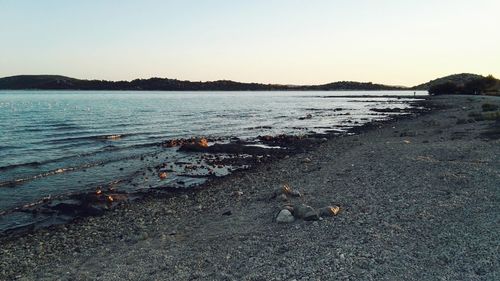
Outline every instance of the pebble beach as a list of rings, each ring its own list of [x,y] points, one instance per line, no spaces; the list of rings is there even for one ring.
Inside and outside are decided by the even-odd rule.
[[[500,128],[495,106],[500,105],[500,97],[476,96],[439,96],[429,98],[423,103],[432,111],[391,121],[373,123],[357,134],[331,138],[309,151],[285,157],[209,183],[201,188],[172,195],[148,196],[138,202],[123,205],[98,217],[81,218],[70,224],[54,226],[28,233],[0,237],[0,280],[421,280],[500,280],[499,232],[500,196]],[[484,104],[494,105],[485,110]]]

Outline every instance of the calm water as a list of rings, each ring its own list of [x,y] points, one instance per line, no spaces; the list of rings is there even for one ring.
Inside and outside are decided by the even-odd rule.
[[[189,156],[172,149],[161,148],[157,144],[167,139],[201,136],[228,138],[234,136],[251,140],[259,135],[322,133],[331,130],[345,130],[347,126],[359,125],[372,120],[386,119],[389,114],[374,113],[371,108],[408,108],[408,98],[377,97],[381,95],[405,95],[412,97],[414,92],[116,92],[40,91],[0,91],[0,211],[8,210],[47,197],[89,190],[118,179],[136,177],[148,166],[155,166],[162,159],[181,160]],[[0,229],[14,226],[27,215],[19,214],[19,219],[7,219],[0,217]],[[154,187],[156,183],[140,184],[140,188]],[[141,158],[160,155],[160,160],[153,157],[145,163]],[[327,97],[346,95],[352,97],[332,98]],[[139,188],[124,185],[123,189]],[[310,114],[312,118],[301,118]],[[427,94],[419,91],[418,96]],[[374,97],[358,97],[367,95]]]

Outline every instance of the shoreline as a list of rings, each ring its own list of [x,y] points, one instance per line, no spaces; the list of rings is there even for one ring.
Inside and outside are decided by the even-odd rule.
[[[368,125],[355,135],[333,138],[313,149],[208,183],[206,188],[176,196],[145,198],[143,202],[125,205],[100,217],[84,218],[73,224],[57,226],[13,238],[0,237],[0,280],[53,280],[142,280],[153,279],[176,280],[192,279],[211,280],[247,280],[388,279],[433,280],[437,278],[460,280],[490,280],[499,276],[499,258],[497,253],[498,195],[499,170],[498,139],[485,140],[482,134],[491,129],[492,121],[473,121],[469,113],[481,111],[481,104],[485,102],[500,104],[500,98],[479,96],[450,96],[429,98],[438,107],[428,114]],[[303,193],[302,197],[288,200],[295,205],[303,203],[317,209],[331,205],[341,206],[341,214],[312,222],[299,220],[289,224],[278,224],[273,219],[285,203],[271,196],[285,183]]]
[[[169,183],[162,184],[164,178],[157,182],[140,182],[138,173],[114,179],[90,189],[44,197],[12,208],[0,211],[0,218],[9,223],[8,215],[13,217],[23,214],[31,214],[33,219],[15,227],[7,228],[0,228],[0,237],[4,236],[21,235],[54,225],[71,223],[75,219],[79,219],[89,216],[98,216],[117,207],[117,205],[133,203],[143,197],[160,195],[167,196],[182,192],[189,192],[204,188],[206,181],[214,181],[237,172],[244,172],[264,162],[274,161],[313,149],[319,144],[343,135],[358,134],[370,128],[375,124],[392,122],[426,112],[430,109],[423,106],[428,96],[408,97],[404,104],[409,108],[399,108],[396,103],[393,108],[369,108],[373,112],[386,114],[383,120],[376,120],[359,125],[357,121],[333,127],[325,127],[323,133],[309,132],[304,134],[260,135],[250,139],[241,139],[235,136],[213,138],[207,137],[172,139],[163,140],[149,146],[167,149],[177,149],[177,152],[188,153],[187,160],[173,160],[155,161],[168,151],[140,155],[140,160],[145,162],[145,178],[156,179],[164,172]],[[90,168],[101,168],[108,163],[104,161],[95,165],[63,166],[27,177],[15,178],[10,181],[0,182],[0,188],[15,188],[19,184],[32,181],[37,178]],[[201,140],[205,140],[212,145],[204,147],[197,144]],[[150,187],[138,188],[142,184]],[[340,107],[334,111],[344,111]],[[108,200],[108,196],[112,196],[113,200]],[[156,163],[151,166],[151,161]],[[342,130],[337,129],[344,126]]]

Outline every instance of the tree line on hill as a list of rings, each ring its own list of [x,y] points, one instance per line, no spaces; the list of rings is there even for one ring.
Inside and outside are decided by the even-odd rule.
[[[366,82],[343,81],[319,85],[284,85],[276,84],[244,83],[227,80],[223,80],[203,82],[186,81],[174,79],[162,78],[137,79],[129,81],[86,80],[54,75],[22,75],[0,78],[0,90],[124,90],[147,91],[294,91],[327,91],[352,90],[428,90],[431,95],[452,94],[476,94],[500,92],[500,81],[490,75],[486,77],[479,75],[467,73],[462,73],[442,77],[414,87],[393,86]]]
[[[479,77],[465,82],[447,81],[440,83],[435,84],[429,87],[429,94],[433,95],[456,94],[475,95],[484,94],[490,92],[497,92],[500,85],[500,81],[491,75],[485,77]]]
[[[394,90],[407,89],[403,87],[378,84],[367,82],[356,82],[344,81],[320,85],[306,85],[302,86],[290,85],[250,83],[244,83],[226,80],[203,82],[184,81],[175,79],[161,78],[137,79],[130,81],[82,80],[63,76],[49,75],[22,75],[9,77],[0,78],[0,89],[17,90],[25,90],[29,89],[44,90],[132,90],[155,91],[264,91],[287,90]]]

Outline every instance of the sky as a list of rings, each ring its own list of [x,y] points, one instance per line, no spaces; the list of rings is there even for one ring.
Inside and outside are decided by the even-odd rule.
[[[319,84],[337,81],[366,81],[396,85],[412,86],[446,75],[465,72],[500,77],[500,0],[369,0],[96,0],[0,0],[0,77],[22,74],[56,74],[85,79],[128,80],[139,78],[162,77],[196,81],[207,81],[225,79],[246,82],[293,84]]]

